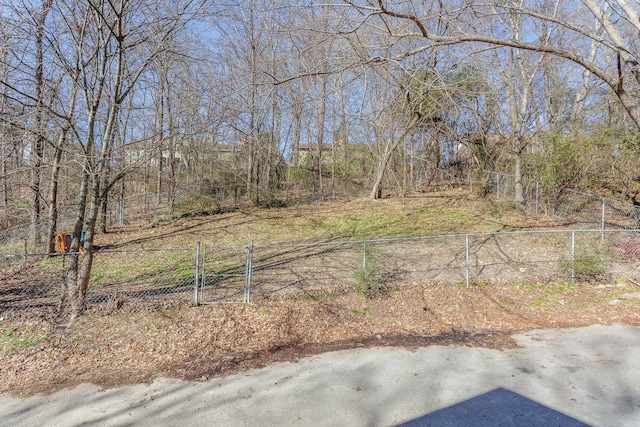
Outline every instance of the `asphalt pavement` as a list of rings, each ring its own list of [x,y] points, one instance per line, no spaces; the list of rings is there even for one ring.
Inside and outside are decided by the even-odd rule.
[[[503,351],[459,346],[433,346],[411,351],[399,348],[368,348],[327,353],[303,359],[294,363],[280,363],[230,376],[200,382],[160,379],[149,385],[137,385],[104,390],[88,384],[46,395],[17,399],[0,394],[0,424],[10,426],[65,426],[88,425],[121,426],[388,426],[396,425],[415,426],[640,426],[640,328],[619,325],[607,326],[596,325],[585,328],[531,331],[514,337],[522,347]]]

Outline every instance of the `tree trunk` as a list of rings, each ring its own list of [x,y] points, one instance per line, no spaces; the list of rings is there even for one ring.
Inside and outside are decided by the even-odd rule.
[[[167,113],[168,134],[169,142],[168,147],[169,151],[168,155],[169,169],[168,198],[169,207],[170,213],[174,211],[176,185],[175,154],[176,149],[175,144],[175,137],[174,120],[172,107],[171,88],[167,70],[164,70],[165,98]]]
[[[415,113],[398,138],[394,141],[390,142],[385,146],[385,150],[382,157],[379,162],[374,183],[371,190],[370,195],[370,199],[377,199],[381,197],[381,185],[385,175],[387,167],[393,153],[402,142],[406,136],[413,128],[419,120],[420,116]]]
[[[8,152],[7,148],[8,140],[5,140],[0,143],[1,166],[0,173],[1,174],[0,179],[2,182],[2,207],[6,209],[8,206],[8,193],[9,189],[7,177],[7,172]],[[0,93],[0,115],[8,114],[8,89],[4,84],[2,87],[2,93]],[[8,55],[8,50],[3,48],[4,49],[0,49],[0,64],[2,64],[2,81],[8,81],[8,67],[6,59]],[[1,122],[0,127],[0,132],[5,135],[8,135],[9,126]]]
[[[156,171],[156,205],[160,205],[162,201],[161,190],[162,192],[162,172],[163,156],[163,152],[162,147],[159,147],[158,158],[158,163]]]
[[[48,203],[49,201],[48,218],[47,243],[47,253],[54,253],[55,251],[56,236],[58,217],[58,203],[57,199],[58,193],[58,181],[60,173],[60,164],[63,150],[61,145],[66,137],[61,137],[59,143],[55,148],[51,172],[51,182],[49,190]]]
[[[36,245],[40,243],[41,211],[41,187],[40,189],[41,180],[42,158],[44,142],[41,133],[43,131],[39,131],[32,145],[31,152],[30,154],[32,159],[31,164],[31,185],[30,183],[32,197],[31,198],[30,227],[30,234],[29,239],[32,244]]]
[[[413,192],[416,190],[415,181],[415,141],[413,137],[410,140],[410,158],[409,181],[409,186]]]
[[[247,149],[247,162],[246,187],[247,199],[251,200],[253,196],[254,182],[254,176],[253,172],[254,168],[254,150],[255,150],[254,146],[255,144],[253,136],[249,136],[246,149]]]
[[[107,204],[106,197],[108,193],[108,187],[105,187],[103,192],[102,187],[103,182],[107,182],[108,168],[108,161],[111,152],[111,148],[114,138],[114,133],[119,111],[120,104],[116,102],[111,106],[103,134],[103,141],[107,141],[102,145],[100,153],[91,177],[91,188],[89,194],[89,206],[85,222],[86,226],[84,237],[84,255],[78,272],[77,281],[78,296],[79,300],[77,304],[78,312],[72,313],[72,316],[76,316],[86,309],[86,295],[93,263],[94,251],[94,240],[99,208],[101,204]],[[119,99],[121,79],[121,71],[119,71],[114,90],[115,94],[115,100]],[[118,65],[122,67],[121,60]]]
[[[162,89],[160,89],[159,99],[156,120],[158,139],[158,162],[156,174],[156,204],[160,205],[162,201],[161,195],[162,187],[162,182],[164,141],[164,97],[162,93]]]
[[[324,201],[324,186],[322,172],[322,153],[324,141],[324,133],[326,114],[326,101],[327,81],[326,77],[323,79],[321,87],[320,102],[317,119],[317,170],[316,170],[321,200]]]
[[[514,153],[515,169],[514,168],[515,184],[515,189],[514,202],[519,205],[523,205],[525,201],[522,180],[522,151],[517,149]]]
[[[87,198],[88,194],[90,175],[89,176],[90,165],[90,157],[86,155],[82,173],[78,200],[76,212],[77,216],[73,231],[73,238],[70,247],[69,264],[66,270],[66,278],[60,308],[62,310],[65,299],[68,299],[71,306],[71,314],[70,321],[72,322],[82,313],[82,303],[80,298],[77,284],[80,261],[80,242],[84,225]]]
[[[2,143],[1,147],[2,147],[1,153],[2,157],[1,162],[1,171],[0,171],[2,175],[0,179],[2,179],[2,194],[3,192],[2,201],[2,205],[5,210],[8,206],[9,198],[8,193],[9,195],[9,188],[7,176],[8,168],[7,169],[8,156],[6,144]]]
[[[31,226],[29,240],[34,244],[38,244],[40,240],[41,200],[41,181],[43,161],[43,153],[45,141],[45,128],[46,120],[44,106],[44,91],[45,87],[44,72],[44,55],[43,48],[46,19],[51,7],[51,0],[45,0],[42,4],[42,8],[37,18],[36,26],[35,49],[35,98],[36,102],[35,119],[35,133],[30,153],[31,159],[31,189],[32,193],[31,220]]]
[[[293,119],[294,133],[292,147],[292,164],[296,167],[300,166],[300,145],[302,122],[302,101],[296,101],[293,106]]]
[[[93,262],[94,252],[93,248],[98,215],[99,211],[99,206],[107,201],[101,195],[101,175],[103,171],[102,165],[98,164],[97,170],[92,179],[92,183],[90,193],[89,206],[86,218],[86,227],[84,237],[84,255],[78,272],[77,283],[79,301],[77,306],[80,310],[77,315],[86,309],[86,296]]]
[[[108,190],[103,196],[100,205],[100,229],[101,233],[106,234],[108,231],[108,205],[109,201]],[[106,185],[108,178],[108,173],[103,181],[103,185]]]
[[[47,252],[52,254],[55,250],[57,226],[58,222],[58,204],[59,182],[62,155],[66,146],[69,133],[71,130],[73,117],[75,112],[77,93],[77,87],[74,85],[69,102],[67,116],[67,122],[61,131],[56,145],[54,145],[54,152],[50,178],[51,182],[49,190],[48,201],[49,205],[48,216],[47,245]]]

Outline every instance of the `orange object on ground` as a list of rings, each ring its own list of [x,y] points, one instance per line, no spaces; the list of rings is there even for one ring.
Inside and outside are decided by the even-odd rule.
[[[56,235],[56,251],[60,253],[65,253],[69,252],[71,244],[74,236],[70,233],[60,233]],[[81,239],[79,249],[80,253],[84,251],[84,230],[81,236]]]

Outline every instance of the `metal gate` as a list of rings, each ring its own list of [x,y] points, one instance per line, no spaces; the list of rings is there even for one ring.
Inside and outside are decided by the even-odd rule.
[[[198,295],[198,304],[232,303],[248,303],[250,298],[252,245],[247,247],[239,246],[206,246],[202,248],[200,259]]]

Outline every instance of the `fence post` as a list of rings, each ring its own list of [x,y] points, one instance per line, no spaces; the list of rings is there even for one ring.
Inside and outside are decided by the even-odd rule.
[[[367,252],[366,241],[363,241],[363,257],[362,268],[363,272],[366,271],[367,263],[367,255],[366,257]]]
[[[536,202],[535,211],[536,215],[538,214],[539,208],[539,181],[536,181],[536,187],[535,204]]]
[[[469,287],[470,283],[470,274],[469,255],[469,234],[465,235],[465,249],[466,269],[466,287]]]
[[[606,200],[603,196],[601,199],[602,204],[601,223],[601,240],[604,240],[605,228],[605,218],[606,204]]]
[[[200,260],[200,242],[197,242],[195,252],[195,262],[194,285],[194,305],[199,306],[198,290],[199,292],[199,282]]]
[[[574,283],[575,281],[575,229],[571,234],[571,282]]]
[[[245,303],[250,303],[250,296],[252,279],[253,261],[254,242],[252,238],[249,245],[247,248],[247,254],[246,275],[245,298]]]

